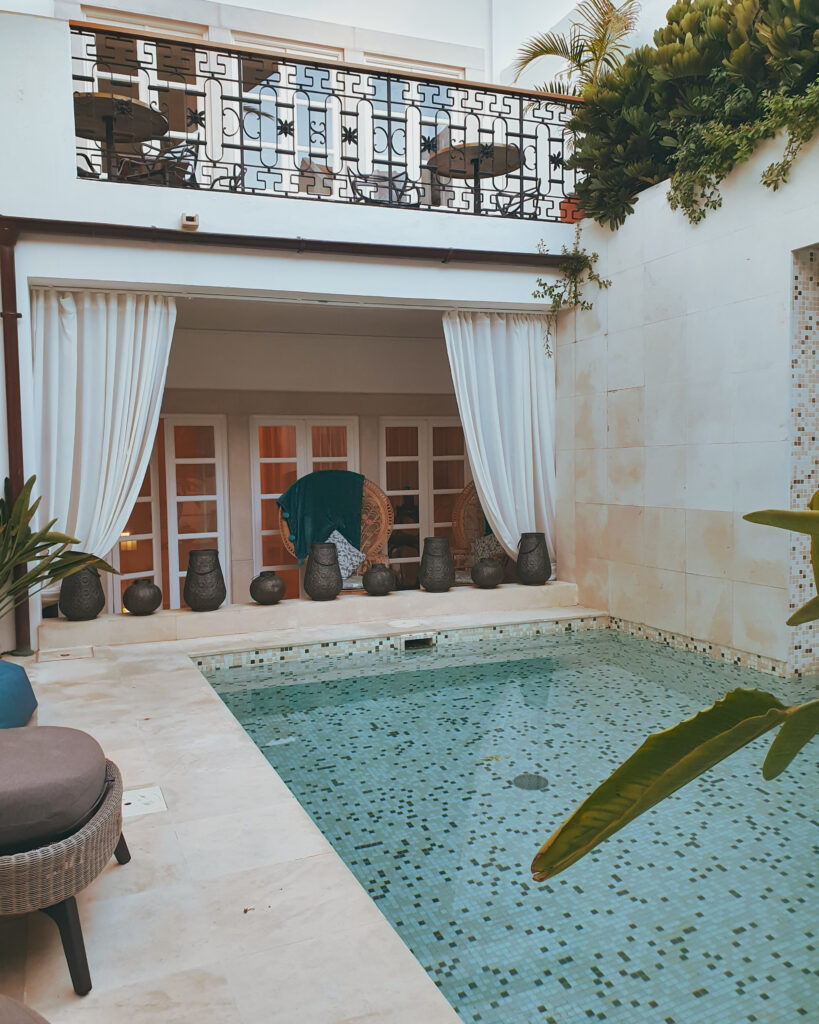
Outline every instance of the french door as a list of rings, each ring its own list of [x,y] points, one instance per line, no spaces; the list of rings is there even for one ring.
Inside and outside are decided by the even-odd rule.
[[[388,556],[402,589],[418,587],[418,572],[424,537],[443,536],[452,541],[452,511],[456,498],[471,479],[471,475],[462,427],[458,418],[383,418],[380,422],[380,448],[381,486],[391,501],[395,516],[395,526],[388,543]]]
[[[152,453],[149,465],[132,512],[110,557],[111,564],[121,574],[113,579],[113,610],[116,614],[122,611],[122,594],[134,579],[149,579],[162,589],[162,584],[158,453],[155,447]]]
[[[278,417],[256,416],[250,422],[251,473],[253,510],[253,547],[254,573],[273,569],[286,581],[286,597],[298,597],[300,593],[299,571],[297,562],[284,547],[278,527],[278,499],[295,480],[313,471],[332,469],[358,471],[359,463],[358,419],[354,418],[332,417]]]
[[[171,608],[182,607],[182,585],[187,569],[189,552],[196,549],[217,548],[227,588],[227,601],[230,601],[230,560],[229,543],[226,420],[224,416],[188,415],[164,416],[168,559],[168,589]]]

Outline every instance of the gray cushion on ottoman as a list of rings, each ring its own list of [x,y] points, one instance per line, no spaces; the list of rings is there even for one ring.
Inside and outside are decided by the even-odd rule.
[[[64,837],[76,831],[91,817],[103,794],[106,769],[105,755],[97,742],[87,734],[75,729],[41,726],[3,730],[0,734],[0,854],[29,850]]]
[[[49,1024],[41,1015],[6,996],[0,995],[0,1024]]]

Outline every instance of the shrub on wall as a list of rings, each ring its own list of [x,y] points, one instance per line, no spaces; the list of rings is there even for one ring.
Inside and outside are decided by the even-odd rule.
[[[681,0],[668,10],[666,25],[654,32],[654,45],[632,51],[621,65],[583,93],[585,101],[569,125],[579,135],[569,165],[584,174],[575,192],[587,215],[616,229],[632,211],[639,192],[660,181],[671,178],[669,199],[673,208],[681,207],[694,224],[722,203],[718,185],[735,166],[749,158],[759,142],[784,130],[786,141],[784,157],[764,170],[762,182],[774,190],[786,182],[794,159],[819,126],[819,0]]]

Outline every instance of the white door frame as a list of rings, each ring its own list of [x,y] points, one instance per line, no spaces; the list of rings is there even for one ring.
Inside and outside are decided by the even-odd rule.
[[[215,533],[191,534],[181,535],[192,539],[214,537],[217,543],[227,590],[226,602],[230,603],[230,588],[231,566],[229,542],[230,533],[229,518],[227,440],[227,419],[225,415],[175,414],[164,416],[168,552],[169,569],[168,592],[171,609],[181,607],[179,552],[178,544],[180,539],[176,505],[182,501],[215,501],[217,508],[217,529]],[[178,425],[209,426],[214,428],[214,457],[175,459],[174,428]],[[176,495],[176,464],[202,464],[215,462],[216,475],[216,494],[200,495]]]
[[[260,465],[264,462],[296,463],[297,479],[311,472],[314,462],[345,462],[348,470],[359,473],[359,417],[331,416],[290,416],[256,415],[250,417],[249,426],[250,434],[253,556],[254,575],[262,571],[264,566],[262,552],[262,499],[269,499],[271,495],[262,495]],[[294,426],[296,431],[296,456],[262,460],[260,455],[259,442],[259,430],[260,426]],[[347,456],[335,458],[314,455],[312,449],[312,426],[344,426],[347,430]],[[268,535],[279,531],[263,531]]]
[[[121,588],[117,583],[122,579],[128,580],[150,578],[162,591],[161,530],[159,484],[158,452],[155,444],[149,461],[150,484],[150,496],[137,498],[134,505],[151,503],[151,534],[130,534],[127,541],[152,540],[152,572],[121,573],[114,578],[109,574],[111,606],[114,613],[122,612]],[[110,564],[119,572],[120,568],[120,546],[123,542],[121,534],[119,542],[115,544],[109,557]]]

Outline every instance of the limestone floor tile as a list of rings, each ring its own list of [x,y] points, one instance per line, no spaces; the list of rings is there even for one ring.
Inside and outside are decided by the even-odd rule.
[[[202,910],[196,885],[184,882],[130,895],[94,900],[80,893],[78,904],[93,986],[98,993],[195,967],[207,957],[212,941],[212,928]],[[56,927],[45,915],[33,914],[29,924],[29,952],[26,974],[26,1000],[48,1018],[52,1010],[75,999]],[[129,865],[119,866],[119,873],[125,875]]]
[[[223,875],[202,881],[199,886],[205,913],[217,933],[215,947],[231,958],[310,939],[318,935],[336,933],[352,926],[382,925],[391,927],[340,859],[333,854],[320,854],[313,857],[260,866],[237,874]],[[304,899],[305,891],[311,892],[309,902]]]
[[[244,871],[263,865],[272,865],[299,858],[308,858],[331,851],[331,847],[295,798],[279,798],[272,802],[257,797],[253,814],[249,808],[236,813],[188,821],[177,825],[177,834],[183,846],[192,877],[201,880]]]
[[[158,890],[168,886],[184,885],[190,876],[183,846],[167,812],[159,812],[124,821],[123,830],[132,858],[128,865],[120,865],[112,858],[103,871],[83,893],[86,902],[114,899],[143,892]]]
[[[22,1001],[24,993],[25,969],[28,927],[28,916],[16,916],[12,917],[0,916],[0,994]]]
[[[395,1011],[412,1011],[414,1017],[406,1018],[425,1024],[458,1024],[458,1017],[387,923],[375,922],[362,927],[346,928],[278,948],[275,955],[264,952],[227,961],[224,968],[234,998],[244,1020],[272,1024],[351,1024],[355,1022],[390,1020]]]
[[[100,991],[95,987],[83,1000],[75,997],[64,1005],[49,1011],[50,1024],[150,1024],[244,1024],[224,977],[217,968],[197,968],[170,974],[115,989]]]

